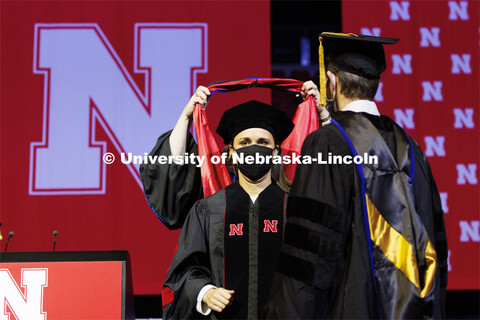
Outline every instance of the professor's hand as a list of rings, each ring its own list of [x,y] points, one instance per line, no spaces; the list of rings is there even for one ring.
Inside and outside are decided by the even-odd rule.
[[[320,95],[319,91],[317,87],[313,81],[309,80],[310,81],[305,82],[302,87],[301,94],[304,100],[309,96],[313,96],[315,101],[318,112],[320,112]]]
[[[183,116],[189,118],[192,116],[195,104],[198,103],[204,107],[205,109],[209,101],[207,99],[210,94],[210,92],[207,88],[203,86],[199,86],[196,91],[195,93],[191,98],[185,107],[183,111]]]

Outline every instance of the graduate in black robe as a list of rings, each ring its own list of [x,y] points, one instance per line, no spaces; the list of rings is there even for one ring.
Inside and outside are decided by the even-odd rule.
[[[274,267],[283,238],[285,208],[287,195],[290,185],[281,165],[274,165],[270,171],[264,173],[265,166],[243,166],[235,175],[241,179],[208,198],[194,203],[203,197],[199,168],[192,162],[183,164],[141,164],[140,171],[147,200],[156,214],[169,229],[177,229],[184,225],[179,241],[179,245],[162,292],[165,318],[199,318],[209,313],[210,317],[215,318],[217,313],[209,311],[209,306],[198,301],[210,289],[223,286],[236,289],[235,291],[223,289],[219,302],[229,296],[235,297],[226,309],[219,314],[219,318],[256,318],[267,297],[274,272]],[[246,153],[254,151],[272,153],[278,152],[280,143],[287,137],[292,128],[292,123],[285,114],[261,103],[253,101],[226,112],[217,130],[233,153],[233,137],[245,135],[244,131],[254,129],[238,142],[236,151]],[[194,104],[198,103],[205,107],[210,93],[207,88],[200,86],[183,111],[174,130],[161,135],[150,155],[155,156],[197,155],[197,146],[189,132]],[[301,93],[304,99],[314,95],[318,109],[319,93],[312,81],[303,84]],[[247,191],[241,185],[242,179],[254,185],[259,183],[264,185]],[[263,137],[258,135],[258,129],[263,130]],[[222,311],[216,307],[213,311]]]
[[[277,259],[283,240],[283,232],[288,191],[281,188],[287,181],[281,165],[272,168],[271,164],[256,164],[238,163],[237,181],[209,197],[196,202],[186,218],[179,238],[177,250],[171,264],[162,292],[165,319],[215,318],[238,319],[257,319],[267,299],[273,279]],[[279,151],[279,145],[286,138],[293,128],[293,123],[284,113],[260,102],[251,101],[225,111],[216,132],[223,138],[231,153],[247,156],[258,154],[263,156],[276,155]]]
[[[211,196],[197,202],[187,217],[178,242],[178,247],[165,282],[163,291],[164,319],[173,319],[204,318],[197,310],[199,293],[206,285],[233,290],[231,302],[223,311],[210,313],[205,303],[199,303],[208,317],[231,319],[258,319],[258,313],[266,302],[274,275],[276,263],[283,239],[283,228],[286,200],[286,193],[273,182],[260,193],[254,204],[238,181]],[[167,299],[168,294],[171,298]]]
[[[202,180],[199,168],[196,163],[189,162],[176,164],[176,163],[163,164],[155,163],[145,163],[140,165],[140,174],[146,199],[154,212],[168,229],[174,230],[181,228],[191,208],[196,201],[203,198]],[[153,157],[164,156],[171,156],[198,155],[198,146],[189,131],[191,126],[193,110],[196,102],[206,108],[210,94],[209,89],[203,86],[199,86],[180,116],[174,129],[164,133],[159,137],[155,146],[148,155]],[[303,84],[301,94],[304,100],[309,96],[314,96],[320,117],[328,115],[327,109],[319,107],[319,93],[313,81],[308,81]]]
[[[328,94],[341,110],[333,114],[332,123],[321,128],[307,137],[302,148],[302,154],[318,158],[321,153],[325,159],[328,155],[353,156],[353,149],[377,155],[379,159],[377,165],[333,164],[301,165],[297,167],[289,198],[285,239],[269,301],[263,312],[268,319],[302,319],[445,318],[444,303],[447,281],[447,261],[448,255],[444,219],[439,194],[427,159],[413,139],[388,117],[380,115],[373,100],[378,84],[379,75],[385,68],[383,47],[384,39],[365,39],[360,36],[323,34],[327,58]],[[384,244],[402,240],[407,248],[412,248],[413,256],[385,249]],[[383,231],[391,237],[380,241],[372,217],[385,222]],[[410,273],[402,264],[411,266]],[[358,81],[368,84],[362,87]]]

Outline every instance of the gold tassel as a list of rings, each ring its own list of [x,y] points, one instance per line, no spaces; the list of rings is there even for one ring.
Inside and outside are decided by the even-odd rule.
[[[324,57],[324,52],[322,44],[323,37],[319,36],[319,79],[320,101],[320,105],[322,106],[326,106],[326,75]],[[346,38],[351,37],[358,37],[358,35],[351,33],[338,33],[326,32],[322,32],[322,34],[320,35],[330,35],[345,36]]]
[[[322,39],[323,39],[320,35],[319,40],[319,51],[318,49],[319,57],[319,81],[320,101],[320,105],[322,106],[326,106],[326,75],[324,61],[324,53],[322,43]]]

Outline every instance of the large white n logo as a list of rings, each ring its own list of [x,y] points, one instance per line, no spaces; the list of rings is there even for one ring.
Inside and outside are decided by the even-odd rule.
[[[0,269],[0,304],[0,320],[10,320],[10,314],[7,314],[7,305],[16,320],[46,320],[46,312],[43,312],[43,305],[44,287],[48,287],[48,269],[32,269],[22,269],[21,274],[21,290],[8,269]]]
[[[462,53],[461,58],[459,54],[451,54],[451,58],[452,64],[451,73],[454,74],[458,74],[462,73],[467,74],[471,74],[472,72],[470,64],[471,56],[470,54],[463,54]]]
[[[440,37],[439,39],[440,32],[440,28],[438,27],[427,28],[422,26],[419,30],[421,35],[421,39],[420,46],[423,47],[428,47],[432,46],[435,47],[439,47],[441,46]]]
[[[380,82],[376,93],[374,97],[374,100],[378,102],[384,101],[383,94],[383,82]]]
[[[461,231],[460,240],[462,242],[467,242],[471,241],[476,242],[480,242],[480,234],[479,229],[480,225],[480,221],[460,221],[459,223]]]
[[[445,214],[447,214],[449,211],[447,200],[448,200],[448,193],[446,192],[442,192],[438,193],[440,194],[442,209]]]
[[[478,184],[478,180],[476,174],[477,166],[478,165],[474,163],[472,164],[458,164],[456,165],[457,171],[457,184],[460,185],[465,185],[467,182],[472,185],[476,185]]]
[[[448,2],[449,8],[449,20],[459,20],[457,19],[465,20],[469,20],[468,7],[468,1],[461,1],[458,3],[455,1],[450,1]]]
[[[422,97],[423,101],[432,101],[432,99],[436,101],[443,101],[442,88],[443,83],[440,81],[435,81],[432,83],[428,81],[423,81],[422,83],[423,91],[423,95]]]
[[[369,28],[363,27],[365,28],[361,28],[360,32],[362,35],[375,36],[380,37],[381,35],[381,28],[377,27]]]
[[[394,1],[390,1],[390,5],[391,11],[390,20],[396,21],[400,18],[403,20],[410,20],[409,7],[410,2],[408,1],[400,1],[402,2]]]
[[[473,119],[473,115],[474,111],[473,108],[459,109],[461,108],[455,108],[453,109],[455,121],[454,124],[454,128],[458,129],[459,128],[474,128],[475,126]]]
[[[434,137],[430,136],[425,136],[424,141],[425,141],[426,149],[425,154],[427,157],[431,157],[436,155],[442,157],[446,156],[445,146],[444,145],[445,141],[445,137],[443,136],[438,136]]]
[[[150,150],[157,136],[161,133],[172,128],[178,115],[196,86],[196,73],[207,71],[207,25],[200,23],[183,24],[139,23],[135,25],[134,56],[134,72],[145,74],[145,89],[141,92],[104,34],[97,24],[35,24],[34,73],[43,74],[45,79],[44,92],[43,141],[31,143],[29,193],[34,194],[105,194],[106,167],[101,157],[106,150],[106,141],[95,141],[95,124],[100,123],[118,152],[131,152],[135,155],[142,155]],[[138,170],[133,164],[128,167],[136,182],[141,186]]]
[[[392,73],[395,74],[401,74],[402,72],[405,74],[412,74],[412,66],[411,68],[412,55],[410,54],[405,54],[401,55],[397,54],[392,54],[393,68]]]
[[[414,113],[414,109],[409,108],[409,109],[402,110],[404,109],[394,109],[395,121],[396,122],[403,128],[414,129],[415,127],[414,118],[413,120]]]

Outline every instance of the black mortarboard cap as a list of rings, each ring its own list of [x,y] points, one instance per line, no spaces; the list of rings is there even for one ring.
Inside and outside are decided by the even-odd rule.
[[[339,33],[323,32],[319,37],[320,42],[319,49],[319,77],[320,105],[326,106],[326,84],[325,63],[324,58],[328,57],[330,62],[341,70],[361,76],[370,79],[379,79],[380,75],[386,68],[385,53],[384,55],[383,44],[395,44],[400,39],[378,37],[362,35]]]
[[[285,140],[294,128],[294,124],[284,112],[264,103],[254,100],[249,101],[233,107],[225,111],[220,121],[216,131],[223,139],[224,144],[230,144],[235,136],[242,131],[251,128],[261,128],[270,132],[273,136],[276,142],[280,143]]]
[[[358,75],[370,79],[379,79],[381,74],[386,68],[385,54],[383,47],[384,44],[396,44],[400,39],[362,35],[324,32],[319,36],[323,39],[324,53],[336,67],[344,71]]]

